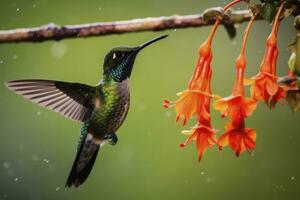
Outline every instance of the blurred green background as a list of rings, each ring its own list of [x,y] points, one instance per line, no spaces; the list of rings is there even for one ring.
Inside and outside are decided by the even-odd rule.
[[[258,136],[254,158],[245,153],[237,159],[228,147],[219,153],[216,147],[206,152],[201,163],[197,163],[197,153],[194,143],[183,150],[177,145],[187,139],[179,133],[183,128],[174,122],[174,111],[162,108],[162,98],[175,99],[175,93],[184,89],[193,71],[197,58],[199,45],[207,37],[210,27],[138,33],[82,39],[70,39],[57,42],[6,44],[0,44],[0,83],[14,79],[38,78],[80,82],[88,84],[96,84],[101,77],[103,56],[111,47],[119,45],[136,45],[163,34],[169,34],[168,38],[145,49],[137,58],[131,80],[131,108],[127,119],[119,131],[119,142],[117,146],[105,146],[100,153],[93,170],[87,182],[77,189],[65,189],[64,185],[73,161],[75,154],[80,125],[57,114],[33,104],[8,90],[4,85],[0,84],[0,125],[1,129],[0,150],[0,199],[74,199],[173,199],[210,199],[244,199],[300,199],[300,162],[299,157],[300,143],[300,113],[293,114],[283,102],[270,112],[263,104],[259,104],[257,112],[247,120],[247,126],[256,128]],[[196,14],[211,6],[223,6],[230,1],[192,0],[92,0],[86,1],[70,0],[0,0],[0,29],[9,29],[36,26],[52,22],[62,25],[104,21],[109,21],[178,14]],[[235,59],[240,49],[241,37],[246,24],[238,26],[238,36],[232,42],[228,37],[223,27],[219,28],[214,41],[213,80],[213,92],[225,96],[229,95],[235,76]],[[247,68],[246,72],[248,76],[256,74],[264,51],[264,41],[272,28],[265,22],[256,22],[251,32],[247,49]],[[279,34],[279,45],[278,74],[285,75],[287,71],[287,61],[290,53],[287,46],[294,36],[293,21],[290,17],[282,22]],[[217,135],[222,133],[226,119],[221,119],[218,112],[212,111],[213,126],[221,131]],[[192,121],[186,128],[193,125]],[[236,9],[243,9],[237,5]]]

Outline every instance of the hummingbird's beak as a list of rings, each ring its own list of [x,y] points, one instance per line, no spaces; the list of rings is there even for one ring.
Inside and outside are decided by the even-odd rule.
[[[144,48],[151,44],[160,40],[167,37],[169,35],[162,35],[164,36],[160,36],[149,41],[143,44],[138,46],[138,51],[139,51]]]

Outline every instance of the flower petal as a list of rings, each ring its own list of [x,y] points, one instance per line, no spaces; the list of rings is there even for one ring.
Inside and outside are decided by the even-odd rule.
[[[273,80],[270,78],[268,78],[266,82],[266,90],[270,96],[273,96],[277,93],[279,88],[278,87],[277,83]]]
[[[252,115],[252,113],[253,113],[257,106],[257,101],[251,98],[245,98],[244,101],[245,106],[244,107],[245,114],[247,117]]]

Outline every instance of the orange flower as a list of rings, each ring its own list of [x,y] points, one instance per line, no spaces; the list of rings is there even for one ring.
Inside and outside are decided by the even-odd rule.
[[[167,100],[164,100],[164,107],[168,108],[169,107],[175,107],[176,117],[176,122],[183,118],[183,125],[185,125],[188,120],[194,115],[196,115],[200,118],[204,118],[208,120],[210,115],[209,111],[206,105],[211,103],[206,99],[210,99],[211,95],[210,88],[211,74],[212,74],[210,65],[212,57],[211,48],[211,43],[209,38],[200,48],[198,61],[192,77],[188,85],[188,87],[185,91],[178,93],[179,99],[174,102],[171,102]]]
[[[217,19],[206,41],[200,46],[198,59],[197,64],[192,77],[188,85],[187,89],[182,92],[178,93],[179,99],[173,102],[167,101],[169,100],[164,100],[164,107],[168,108],[171,107],[175,107],[176,117],[177,122],[181,119],[183,119],[183,125],[185,125],[190,118],[195,115],[197,118],[198,122],[197,126],[193,128],[189,131],[182,132],[189,135],[189,136],[185,143],[181,144],[182,148],[189,144],[196,139],[196,146],[198,151],[199,157],[199,161],[201,160],[202,156],[206,149],[217,143],[215,136],[215,130],[211,127],[210,113],[211,87],[211,80],[212,72],[210,64],[211,64],[212,56],[211,46],[213,37],[221,20]],[[224,11],[225,11],[232,6],[241,1],[242,0],[235,0],[224,7]]]
[[[217,28],[221,20],[217,19],[206,41],[200,46],[199,53],[198,61],[192,77],[188,85],[188,88],[182,92],[178,93],[179,99],[175,101],[171,102],[168,100],[164,100],[164,107],[167,108],[171,107],[175,107],[176,117],[177,122],[181,119],[183,119],[183,125],[185,125],[190,118],[195,115],[199,118],[204,118],[208,120],[210,115],[207,104],[210,104],[210,96],[211,98],[210,85],[211,77],[212,73],[210,64],[211,64],[212,57],[211,44]],[[235,0],[224,7],[224,12],[232,6],[240,2],[242,0]]]
[[[276,69],[276,64],[278,55],[277,40],[277,35],[279,24],[279,18],[281,11],[283,7],[283,3],[279,9],[276,16],[272,30],[267,40],[266,45],[266,49],[263,60],[260,67],[260,72],[256,76],[252,77],[251,96],[255,99],[264,101],[270,108],[274,107],[276,103],[285,98],[285,91],[277,84]]]
[[[185,135],[189,135],[189,136],[186,141],[182,144],[179,145],[182,147],[184,147],[189,144],[193,141],[196,141],[196,146],[198,153],[198,158],[199,162],[201,160],[203,155],[207,149],[212,147],[215,144],[217,144],[217,140],[215,136],[215,134],[216,130],[212,128],[210,121],[209,119],[208,121],[203,119],[202,121],[201,119],[197,126],[192,128],[191,130],[181,132]]]
[[[245,128],[244,119],[245,118],[238,118],[226,125],[226,132],[219,138],[218,143],[219,149],[221,149],[225,146],[229,145],[234,152],[235,152],[236,156],[238,156],[243,152],[247,150],[248,151],[249,151],[255,148],[256,144],[256,133],[254,129],[249,128]]]
[[[245,128],[244,118],[250,116],[256,108],[256,100],[249,98],[245,98],[244,89],[244,71],[246,67],[245,49],[246,45],[247,38],[251,27],[255,17],[252,17],[249,23],[245,32],[242,45],[241,52],[236,61],[236,67],[237,71],[236,76],[236,80],[233,89],[232,94],[228,97],[217,100],[214,104],[214,108],[219,111],[220,111],[223,117],[230,117],[230,122],[225,127],[226,131],[218,140],[219,149],[229,144],[230,146],[235,152],[237,156],[242,152],[255,148],[255,144],[256,134],[253,129]]]
[[[214,102],[214,108],[222,113],[222,117],[226,117],[235,118],[239,116],[243,117],[247,117],[251,115],[256,108],[257,104],[255,100],[251,98],[246,98],[240,95],[235,95],[237,96],[231,95],[231,96],[217,100],[218,101]]]
[[[257,105],[255,100],[251,98],[245,98],[244,93],[244,72],[246,65],[245,56],[243,50],[242,51],[242,52],[238,58],[237,59],[236,64],[237,72],[236,77],[236,81],[233,88],[232,94],[228,97],[220,99],[214,102],[214,105],[213,105],[215,109],[221,112],[223,118],[224,117],[229,117],[233,119],[237,117],[247,117],[251,115],[256,108],[256,104]],[[242,49],[246,48],[243,45]]]
[[[244,89],[244,72],[246,65],[245,49],[248,36],[249,32],[254,20],[254,17],[252,17],[246,29],[241,50],[241,52],[236,61],[236,70],[237,68],[236,76],[236,80],[233,89],[232,94],[228,97],[220,99],[215,102],[214,103],[214,108],[219,111],[220,111],[223,117],[228,117],[232,119],[232,120],[236,118],[244,118],[250,116],[256,108],[256,101],[253,99],[249,98],[245,98]]]

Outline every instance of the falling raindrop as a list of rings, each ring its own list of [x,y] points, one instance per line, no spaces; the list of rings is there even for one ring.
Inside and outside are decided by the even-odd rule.
[[[167,111],[165,112],[166,116],[167,117],[171,117],[172,116],[172,112],[171,111]]]
[[[17,55],[13,55],[13,59],[16,60],[18,58]]]
[[[295,177],[293,176],[292,175],[291,180],[295,180]]]
[[[53,44],[50,50],[51,54],[54,58],[58,59],[62,58],[65,54],[67,50],[67,48],[66,44],[65,44],[62,42],[57,42]]]
[[[60,189],[60,187],[56,187],[55,191],[59,191]]]
[[[0,64],[3,64],[5,62],[2,60],[0,60]]]
[[[4,161],[6,162],[3,162],[3,168],[8,169],[10,168],[10,163],[8,161]]]
[[[20,8],[18,8],[17,7],[16,12],[19,12],[20,10]]]
[[[212,182],[212,180],[209,176],[208,178],[207,176],[206,181],[208,183]]]
[[[39,159],[38,155],[32,155],[32,160],[36,162],[36,161],[40,160]]]
[[[49,163],[51,161],[47,159],[43,159],[43,160],[45,163]]]
[[[16,176],[16,178],[14,178],[14,181],[17,182],[19,180]]]
[[[36,114],[39,116],[40,114],[41,116],[41,111],[38,111]]]
[[[174,32],[178,31],[176,30],[178,29],[174,29]]]
[[[101,11],[103,9],[100,7],[98,7],[98,10]]]
[[[201,175],[204,175],[206,173],[203,171],[202,170]]]

